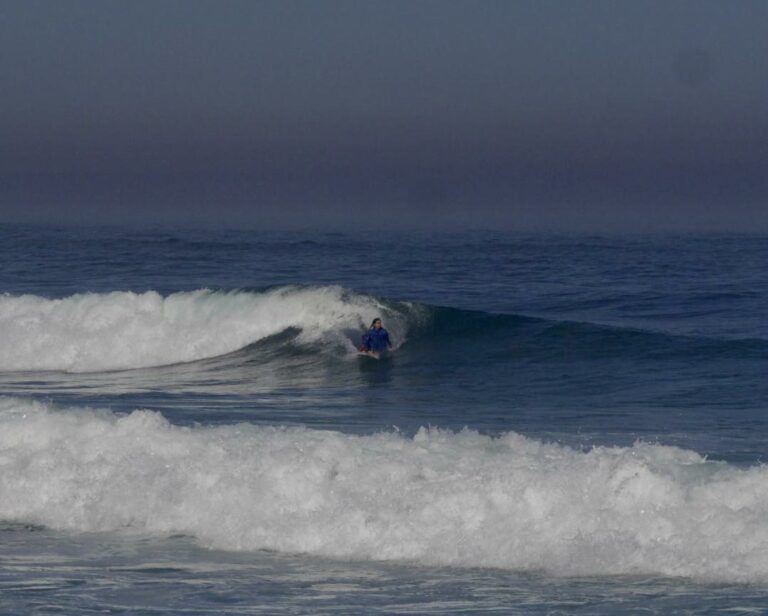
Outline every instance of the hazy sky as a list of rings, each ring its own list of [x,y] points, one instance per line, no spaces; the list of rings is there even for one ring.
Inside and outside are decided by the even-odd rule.
[[[591,1],[304,1],[0,1],[0,220],[71,222],[182,222],[194,224],[274,226],[483,226],[515,229],[644,230],[683,229],[768,230],[768,2],[763,0]]]

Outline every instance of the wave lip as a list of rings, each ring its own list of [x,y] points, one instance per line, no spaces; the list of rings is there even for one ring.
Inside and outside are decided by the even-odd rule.
[[[533,440],[511,433],[494,439],[468,430],[457,433],[422,429],[412,439],[393,432],[363,436],[296,428],[274,428],[246,425],[189,428],[170,425],[159,413],[138,410],[126,416],[85,409],[62,411],[45,404],[3,397],[0,401],[0,519],[75,531],[129,531],[154,534],[186,533],[212,548],[239,550],[266,549],[352,559],[398,560],[433,565],[472,566],[544,571],[564,575],[655,574],[691,577],[705,581],[768,582],[768,469],[761,466],[744,469],[705,460],[693,451],[640,443],[628,448],[596,448],[587,452]]]
[[[78,294],[61,299],[50,299],[30,295],[0,295],[0,337],[5,342],[0,349],[0,371],[39,371],[54,370],[85,372],[149,367],[194,361],[234,352],[262,339],[294,327],[299,330],[298,344],[325,341],[352,348],[352,344],[341,334],[346,329],[359,330],[375,316],[383,316],[401,339],[405,336],[406,326],[403,308],[388,307],[372,297],[349,293],[338,287],[282,287],[262,292],[237,291],[221,292],[206,290],[175,293],[165,296],[153,291],[143,293],[123,292]]]

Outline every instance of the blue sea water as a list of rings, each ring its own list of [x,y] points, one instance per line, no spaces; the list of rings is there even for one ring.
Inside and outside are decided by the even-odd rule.
[[[489,232],[376,234],[130,229],[1,225],[0,231],[0,613],[230,614],[515,613],[525,614],[758,613],[768,610],[768,470],[763,466],[768,432],[768,237],[743,235],[653,236],[519,235]],[[397,347],[381,361],[356,355],[355,344],[373,317],[382,317]]]

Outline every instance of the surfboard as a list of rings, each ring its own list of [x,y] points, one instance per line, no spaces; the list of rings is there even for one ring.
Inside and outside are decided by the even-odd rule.
[[[362,357],[368,357],[376,359],[380,359],[382,355],[378,352],[374,351],[360,351],[359,350],[358,355]]]

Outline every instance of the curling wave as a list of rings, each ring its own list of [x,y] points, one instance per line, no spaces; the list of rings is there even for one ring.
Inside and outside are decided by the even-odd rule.
[[[471,363],[490,348],[503,348],[505,355],[495,361],[505,361],[513,355],[548,360],[565,357],[572,359],[619,357],[656,360],[666,358],[727,359],[768,358],[768,342],[758,339],[724,339],[684,336],[588,323],[562,321],[377,299],[335,286],[313,287],[285,286],[262,291],[220,291],[202,290],[169,294],[120,292],[79,294],[57,300],[29,295],[0,295],[0,372],[43,371],[94,372],[163,366],[219,357],[262,343],[272,351],[308,353],[352,353],[361,332],[375,316],[382,316],[398,347],[407,340],[419,342],[414,346],[435,356],[449,352]]]
[[[237,550],[265,549],[351,559],[397,560],[436,565],[496,567],[571,575],[624,574],[659,574],[713,581],[768,582],[768,468],[741,468],[706,460],[693,451],[638,442],[633,447],[595,448],[586,452],[509,433],[496,439],[467,430],[458,433],[421,429],[412,439],[394,432],[363,436],[296,428],[259,427],[247,424],[189,428],[170,425],[160,414],[142,409],[121,417],[105,411],[81,409],[60,410],[43,403],[0,397],[0,519],[74,531],[127,531],[154,534],[186,533],[213,548]]]
[[[243,291],[221,292],[206,290],[175,293],[165,296],[153,291],[142,293],[123,292],[78,294],[61,299],[50,299],[31,295],[0,295],[0,371],[37,371],[54,370],[85,372],[149,367],[193,361],[227,354],[291,328],[299,330],[298,343],[330,342],[352,351],[353,345],[343,333],[348,330],[357,331],[376,316],[383,316],[398,341],[405,339],[408,319],[417,308],[408,304],[385,304],[369,296],[347,292],[339,287],[282,287],[260,292]]]

